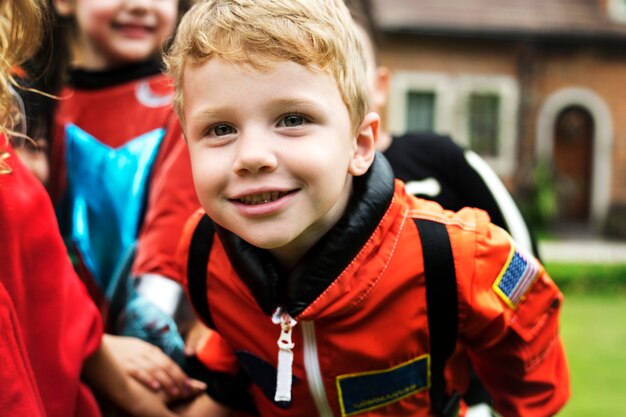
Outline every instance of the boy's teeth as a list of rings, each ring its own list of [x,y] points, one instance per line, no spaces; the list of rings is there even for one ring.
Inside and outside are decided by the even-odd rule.
[[[240,198],[240,202],[249,205],[254,205],[266,203],[274,201],[278,199],[284,195],[284,193],[278,192],[267,192],[265,193],[257,194],[253,195],[249,195],[242,198]]]

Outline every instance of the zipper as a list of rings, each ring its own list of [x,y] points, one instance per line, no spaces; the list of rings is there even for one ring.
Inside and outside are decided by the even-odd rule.
[[[272,317],[272,323],[280,325],[281,329],[279,338],[277,342],[278,349],[277,372],[277,380],[274,401],[291,401],[292,376],[293,356],[293,350],[294,344],[292,340],[292,329],[297,323],[287,312],[283,312],[281,308],[277,308]]]
[[[333,413],[328,400],[322,378],[317,349],[314,324],[312,321],[301,322],[303,343],[304,366],[310,391],[320,417],[333,417]]]
[[[333,413],[328,400],[322,378],[317,349],[314,321],[306,321],[301,323],[304,367],[310,391],[320,417],[334,417]],[[272,317],[272,322],[281,326],[281,332],[277,342],[278,350],[277,381],[274,401],[291,401],[291,392],[293,357],[292,329],[298,323],[288,313],[277,307]]]

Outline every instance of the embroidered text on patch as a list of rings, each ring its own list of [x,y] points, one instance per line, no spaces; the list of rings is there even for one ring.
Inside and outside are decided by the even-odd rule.
[[[426,354],[388,369],[337,376],[336,380],[342,417],[346,417],[393,403],[430,387],[430,356]]]
[[[528,254],[520,248],[516,247],[512,247],[511,254],[503,269],[494,283],[493,288],[498,294],[510,307],[515,308],[521,300],[535,280],[538,274],[540,268],[538,263],[534,257]]]

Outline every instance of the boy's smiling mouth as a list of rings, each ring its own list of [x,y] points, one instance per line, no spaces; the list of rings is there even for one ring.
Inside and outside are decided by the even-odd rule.
[[[255,205],[264,204],[268,203],[273,202],[281,198],[290,193],[286,191],[275,191],[271,192],[267,192],[255,194],[250,194],[236,199],[236,201],[246,205]]]

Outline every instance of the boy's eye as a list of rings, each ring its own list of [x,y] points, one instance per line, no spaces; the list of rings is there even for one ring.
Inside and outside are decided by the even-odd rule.
[[[305,123],[305,118],[302,116],[295,114],[285,116],[280,122],[280,126],[281,125],[285,127],[296,127],[301,125]]]
[[[234,133],[234,129],[233,127],[226,124],[218,124],[213,126],[209,129],[208,133],[217,136],[223,136],[228,135]]]

